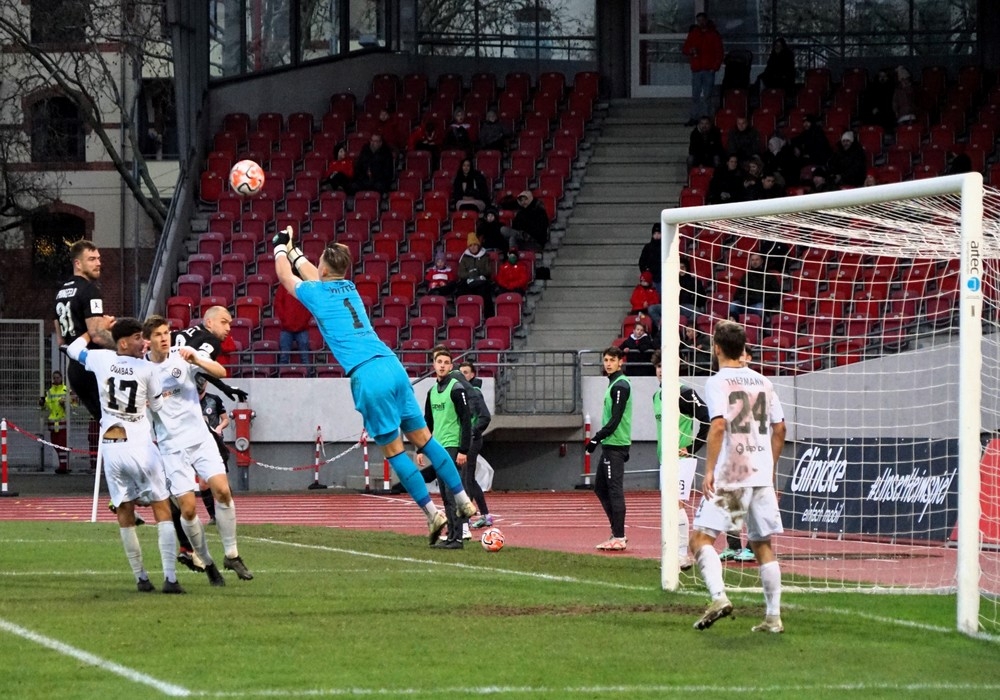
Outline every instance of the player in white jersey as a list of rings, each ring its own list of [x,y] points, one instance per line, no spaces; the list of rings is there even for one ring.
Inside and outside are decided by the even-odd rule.
[[[159,548],[164,576],[163,593],[184,593],[176,579],[175,563],[177,548],[168,502],[169,494],[159,453],[153,443],[146,409],[159,410],[162,404],[160,381],[153,365],[141,358],[144,343],[139,320],[132,318],[121,318],[111,328],[111,336],[117,350],[87,349],[89,335],[85,332],[67,348],[67,354],[96,376],[101,404],[101,457],[112,502],[116,507],[121,539],[140,592],[156,591],[143,565],[141,546],[135,532],[135,503],[150,504],[157,524]]]
[[[196,508],[196,475],[208,483],[216,501],[216,522],[225,553],[223,563],[225,568],[233,570],[241,580],[251,580],[253,576],[240,557],[237,546],[235,508],[225,468],[216,443],[203,419],[196,378],[201,373],[220,378],[226,375],[225,368],[205,351],[187,346],[171,347],[171,335],[167,319],[156,314],[146,319],[142,329],[143,337],[149,341],[149,358],[158,370],[163,392],[163,407],[152,416],[158,447],[163,460],[169,488],[181,512],[181,525],[191,544],[204,561],[206,573],[213,586],[226,585],[208,550],[203,530]]]
[[[696,629],[707,629],[716,621],[731,614],[734,607],[726,595],[722,565],[712,543],[720,534],[739,529],[746,519],[749,545],[757,558],[766,607],[765,621],[751,628],[755,631],[778,633],[784,631],[780,615],[781,582],[779,565],[771,545],[771,536],[783,532],[774,484],[776,467],[785,439],[784,415],[771,381],[740,362],[747,342],[744,327],[732,321],[721,321],[714,327],[713,350],[719,365],[718,372],[706,381],[705,396],[711,421],[707,442],[706,470],[703,482],[703,497],[693,520],[690,547],[712,599],[704,614],[693,624]]]

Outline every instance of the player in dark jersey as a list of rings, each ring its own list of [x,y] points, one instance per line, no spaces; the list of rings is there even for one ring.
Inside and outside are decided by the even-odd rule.
[[[55,328],[60,346],[67,346],[86,332],[91,340],[88,348],[116,349],[109,330],[111,322],[105,320],[102,293],[97,283],[101,273],[100,250],[89,240],[79,240],[71,246],[70,252],[73,263],[73,275],[58,291],[55,301]],[[101,418],[100,396],[95,375],[85,369],[80,362],[71,359],[68,364],[67,375],[68,384],[92,417],[87,431],[91,455],[91,469],[96,468],[98,425]]]
[[[229,336],[232,320],[230,313],[224,306],[214,306],[206,310],[202,323],[181,331],[173,331],[172,336],[172,346],[188,346],[206,355],[213,360],[218,360],[223,351],[222,346],[223,341]],[[247,400],[247,393],[211,376],[204,375],[208,380],[226,394],[231,400],[243,402]]]

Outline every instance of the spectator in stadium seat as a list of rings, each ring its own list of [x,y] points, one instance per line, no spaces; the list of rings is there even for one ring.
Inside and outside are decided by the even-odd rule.
[[[530,191],[526,190],[517,195],[518,210],[515,215],[510,227],[502,227],[501,231],[508,240],[510,245],[516,245],[522,248],[533,250],[543,250],[549,235],[549,221],[548,214],[543,204],[535,198]]]
[[[684,328],[680,348],[682,363],[686,363],[692,367],[694,374],[702,375],[708,374],[711,368],[711,336],[707,333],[699,333],[692,322]]]
[[[792,138],[791,143],[794,155],[798,160],[798,171],[808,165],[818,166],[825,165],[829,159],[832,152],[829,142],[820,122],[818,115],[807,115],[803,121],[804,128],[801,133]]]
[[[503,263],[498,269],[495,280],[498,293],[514,292],[524,294],[531,282],[532,272],[527,263],[519,259],[517,249],[512,247],[507,254]]]
[[[916,121],[916,99],[914,89],[909,71],[901,65],[896,67],[896,83],[892,99],[892,108],[896,118],[897,124],[908,124]]]
[[[761,138],[757,129],[753,127],[745,116],[738,116],[734,125],[728,132],[726,146],[728,155],[737,155],[742,162],[753,157],[762,155],[763,151]]]
[[[714,204],[740,201],[744,190],[743,184],[744,174],[739,162],[739,158],[735,155],[729,155],[723,166],[715,171],[709,185],[707,201]]]
[[[395,115],[391,114],[387,108],[382,108],[379,112],[376,130],[382,135],[384,143],[395,152],[400,152],[407,146],[407,135]]]
[[[764,318],[769,312],[780,308],[781,300],[781,291],[780,274],[771,272],[765,268],[763,256],[758,253],[750,253],[747,270],[733,298],[729,313],[732,318],[736,319],[745,314],[757,314]]]
[[[340,144],[336,147],[335,159],[330,162],[321,184],[324,189],[350,191],[354,175],[354,160],[349,157],[346,145]]]
[[[488,206],[485,210],[482,217],[477,224],[477,234],[484,249],[488,251],[495,250],[505,254],[508,249],[508,241],[502,232],[502,225],[499,219],[499,210],[494,206]]]
[[[785,188],[778,182],[778,178],[776,174],[773,170],[765,170],[761,178],[759,186],[755,191],[754,199],[770,199],[782,197],[786,195]]]
[[[758,199],[763,173],[763,160],[758,156],[754,156],[744,162],[743,167],[743,191],[741,199],[748,201]]]
[[[456,293],[460,295],[470,294],[482,297],[484,304],[484,318],[492,317],[494,312],[493,305],[491,271],[490,259],[482,248],[476,233],[470,232],[467,239],[467,247],[459,259],[458,270],[458,282]]]
[[[699,167],[717,168],[721,164],[723,152],[721,132],[708,116],[702,116],[690,134],[687,161],[688,169]]]
[[[786,96],[794,94],[796,83],[796,71],[793,53],[783,37],[777,37],[773,42],[771,51],[768,57],[765,68],[758,78],[762,87],[769,89],[779,89],[784,91]]]
[[[652,316],[654,322],[659,326],[659,309],[661,300],[660,295],[653,285],[653,276],[650,271],[640,272],[640,277],[630,296],[631,314],[643,313]],[[656,306],[655,314],[650,310]],[[655,330],[650,327],[649,331]]]
[[[456,271],[450,265],[443,250],[439,250],[435,255],[435,259],[424,275],[428,293],[446,296],[454,295],[458,279]]]
[[[471,153],[472,149],[471,124],[466,121],[466,115],[465,110],[461,108],[457,108],[454,112],[452,122],[448,125],[444,135],[444,147],[458,149]]]
[[[452,195],[452,203],[456,210],[475,210],[482,213],[490,202],[490,189],[483,173],[474,168],[471,159],[466,158],[461,161],[460,169],[453,182]]]
[[[687,126],[694,126],[700,117],[714,113],[713,95],[717,71],[722,65],[724,57],[723,41],[714,24],[703,11],[696,14],[696,24],[691,26],[682,48],[682,53],[688,57],[692,75],[692,102]]]
[[[867,172],[867,166],[866,155],[861,145],[856,140],[853,132],[849,130],[844,132],[827,165],[827,169],[834,186],[858,187],[862,186]]]
[[[652,224],[650,241],[645,244],[640,254],[638,265],[640,273],[649,272],[652,277],[654,289],[660,293],[662,286],[662,274],[661,241],[662,236],[660,221]]]
[[[390,190],[395,174],[395,162],[394,157],[389,147],[385,146],[381,134],[373,133],[370,138],[369,143],[362,147],[354,166],[354,191],[377,191],[384,194]]]
[[[866,88],[861,97],[859,114],[861,124],[881,126],[885,132],[892,133],[896,125],[896,117],[893,108],[893,97],[895,90],[894,82],[888,71],[883,69],[878,71],[875,79]]]
[[[790,144],[779,136],[772,136],[768,141],[766,150],[763,156],[764,170],[772,172],[782,187],[795,184],[799,181],[799,174],[800,168],[793,149]]]
[[[511,134],[507,128],[503,123],[499,121],[497,113],[495,109],[488,109],[484,119],[481,123],[478,136],[478,147],[481,151],[490,149],[503,151],[506,147]]]
[[[428,119],[421,123],[410,133],[407,143],[407,150],[417,150],[429,152],[431,155],[431,164],[432,170],[436,170],[438,166],[438,159],[441,146],[443,142],[443,136],[439,131],[436,122],[432,119]]]
[[[836,189],[830,181],[825,168],[815,168],[811,176],[811,181],[808,188],[808,193],[816,193],[832,191]]]
[[[643,321],[637,320],[633,328],[633,332],[619,345],[627,360],[624,366],[625,373],[629,376],[651,376],[656,373],[650,362],[657,345],[651,335],[647,332],[646,325]]]
[[[688,262],[685,258],[681,258],[680,263],[679,278],[680,290],[679,294],[680,314],[692,324],[696,322],[698,308],[702,306],[707,295],[703,282],[689,271]]]
[[[294,344],[298,352],[300,364],[306,365],[310,364],[309,325],[312,315],[296,298],[289,294],[285,288],[279,285],[275,293],[273,304],[274,316],[280,320],[279,350],[279,363],[284,364],[289,364],[291,351]]]

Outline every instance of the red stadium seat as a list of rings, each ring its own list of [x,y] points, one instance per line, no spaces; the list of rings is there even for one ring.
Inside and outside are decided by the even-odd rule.
[[[202,298],[206,281],[211,275],[207,277],[200,274],[186,274],[178,276],[177,283],[177,296],[189,298],[191,300],[196,300]],[[175,316],[177,314],[169,314]]]
[[[259,297],[244,296],[236,299],[235,303],[236,315],[245,318],[251,319],[255,326],[260,324],[261,319],[263,315],[264,300]]]
[[[431,318],[435,320],[437,329],[444,326],[446,315],[446,309],[448,300],[443,296],[430,294],[426,294],[418,298],[417,303],[419,316]]]
[[[170,297],[166,300],[166,316],[169,318],[174,318],[178,319],[183,328],[187,328],[190,323],[193,304],[193,298],[189,296],[178,295]],[[200,293],[196,298],[201,299]]]

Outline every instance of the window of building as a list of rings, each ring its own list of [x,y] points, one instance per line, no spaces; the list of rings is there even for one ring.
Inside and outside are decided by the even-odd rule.
[[[31,111],[31,142],[32,160],[36,162],[81,162],[85,160],[84,134],[83,124],[76,105],[69,99],[63,96],[57,96],[35,102]]]
[[[74,242],[86,237],[86,225],[84,220],[71,214],[46,212],[34,215],[31,220],[31,227],[33,236],[32,263],[34,276],[41,281],[60,281],[66,279],[72,272],[72,263],[69,248]]]
[[[31,39],[33,43],[78,43],[86,40],[87,4],[84,0],[32,0],[30,5],[31,19]]]

